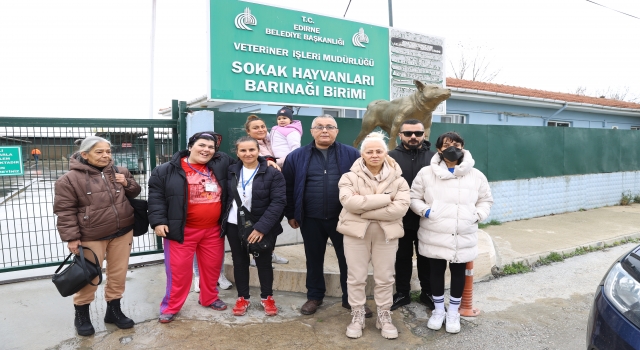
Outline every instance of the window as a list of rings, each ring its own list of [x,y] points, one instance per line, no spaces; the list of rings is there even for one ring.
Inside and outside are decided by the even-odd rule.
[[[338,109],[323,109],[323,114],[325,114],[333,116],[335,118],[341,118],[342,116],[342,110]]]
[[[631,128],[629,129],[634,130],[640,130],[640,126],[631,126]]]
[[[441,115],[441,123],[449,123],[466,124],[466,117],[465,115],[457,114],[443,114],[445,115]]]
[[[552,121],[548,121],[547,126],[562,127],[571,127],[570,122]]]

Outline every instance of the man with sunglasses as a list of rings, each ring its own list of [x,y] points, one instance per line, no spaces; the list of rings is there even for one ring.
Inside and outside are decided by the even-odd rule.
[[[329,115],[321,115],[313,120],[311,127],[312,142],[289,153],[284,163],[282,172],[285,178],[287,202],[284,213],[293,229],[300,228],[304,245],[307,271],[306,282],[308,300],[300,309],[301,314],[312,315],[322,303],[326,290],[323,267],[327,241],[330,237],[337,256],[340,273],[340,282],[343,294],[342,299],[342,306],[349,309],[347,289],[347,268],[343,245],[343,235],[336,231],[339,216],[342,206],[339,200],[338,182],[343,174],[350,171],[351,166],[360,157],[360,153],[356,148],[335,141],[339,131],[335,119]],[[365,307],[365,311],[371,318],[372,312]]]
[[[414,253],[414,246],[417,257],[417,270],[421,288],[420,301],[433,311],[435,307],[430,290],[430,268],[428,259],[418,253],[418,239],[417,235],[420,217],[409,210],[403,219],[404,231],[404,236],[399,239],[399,244],[396,256],[395,270],[396,276],[396,293],[393,297],[393,303],[390,309],[394,310],[411,302],[410,292],[411,288],[411,278],[413,266],[412,260]],[[425,140],[424,125],[416,119],[408,119],[401,124],[399,135],[401,144],[387,154],[401,166],[402,175],[410,187],[417,174],[423,167],[428,166],[435,152],[430,150],[430,142]]]

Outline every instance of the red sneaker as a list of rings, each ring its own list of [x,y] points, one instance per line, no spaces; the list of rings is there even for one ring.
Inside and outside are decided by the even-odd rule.
[[[235,306],[233,308],[233,314],[236,316],[242,316],[246,314],[247,309],[250,305],[250,301],[245,299],[244,297],[239,297],[236,302]]]
[[[278,309],[276,306],[275,301],[272,296],[268,296],[268,298],[266,299],[261,300],[261,304],[263,307],[266,315],[269,316],[273,316],[277,315],[278,311]]]

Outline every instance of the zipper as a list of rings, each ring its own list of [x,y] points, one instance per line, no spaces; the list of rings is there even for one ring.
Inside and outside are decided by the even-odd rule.
[[[107,187],[107,191],[109,194],[111,201],[111,206],[116,216],[117,228],[120,229],[119,220],[119,216],[117,210],[115,206],[115,200],[112,193],[111,192],[109,184],[107,180],[104,175],[104,172],[101,171],[101,176]]]
[[[329,219],[328,218],[328,202],[327,193],[328,195],[327,188],[328,175],[327,172],[327,160],[329,157],[329,151],[327,151],[327,158],[325,158],[324,165],[323,192],[325,195],[323,196],[324,200],[324,212],[325,220]]]

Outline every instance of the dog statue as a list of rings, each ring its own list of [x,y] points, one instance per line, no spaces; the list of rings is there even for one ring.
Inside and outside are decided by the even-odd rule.
[[[451,91],[440,87],[436,85],[426,85],[417,80],[413,80],[417,89],[412,95],[406,96],[389,101],[383,100],[374,100],[368,106],[363,118],[361,130],[353,145],[357,148],[363,139],[378,126],[389,135],[389,139],[388,146],[389,150],[395,149],[397,136],[400,130],[400,126],[403,121],[409,119],[417,119],[423,123],[425,130],[425,139],[428,140],[432,123],[432,113],[442,101],[448,99],[451,95]]]

